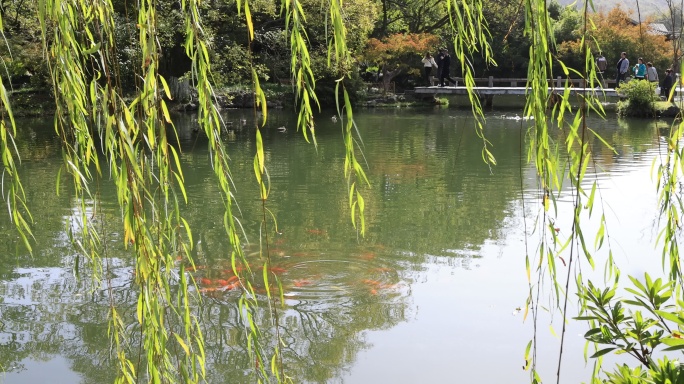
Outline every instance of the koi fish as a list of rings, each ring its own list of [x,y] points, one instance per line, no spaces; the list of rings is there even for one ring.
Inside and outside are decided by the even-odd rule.
[[[294,280],[294,282],[293,282],[296,287],[299,287],[308,286],[312,284],[312,282],[306,279],[297,279],[299,280]]]
[[[361,254],[361,256],[360,257],[365,260],[370,260],[375,258],[376,254],[373,252],[368,252]]]
[[[269,269],[272,273],[277,274],[281,274],[287,271],[287,270],[281,267],[272,267]]]
[[[216,283],[220,286],[227,286],[229,284],[228,281],[222,279],[218,279],[217,281],[216,279]]]
[[[255,292],[259,294],[266,294],[266,289],[265,287],[255,288]],[[270,289],[269,289],[271,294],[277,294],[279,291],[277,287],[270,287]]]
[[[225,269],[221,271],[221,274],[226,275],[234,275],[235,272],[239,273],[246,269],[241,265],[236,265],[235,271],[234,272],[232,268],[230,269]]]
[[[239,287],[240,285],[238,281],[231,283],[226,285],[224,288],[226,291],[233,290]]]
[[[213,283],[214,282],[210,279],[206,278],[201,278],[200,281],[201,284],[204,285],[212,285]]]

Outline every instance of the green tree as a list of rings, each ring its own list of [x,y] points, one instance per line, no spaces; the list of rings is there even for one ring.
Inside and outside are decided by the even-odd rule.
[[[435,34],[443,30],[449,23],[449,16],[445,2],[437,0],[381,0],[381,6],[380,19],[377,24],[373,34],[375,38],[380,38],[388,36],[394,33],[431,33]]]
[[[497,77],[509,77],[522,78],[526,77],[527,72],[530,43],[528,38],[524,35],[525,19],[524,9],[519,2],[506,0],[494,0],[489,2],[483,10],[491,37],[491,43],[496,66],[487,65],[486,60],[476,55],[474,59],[480,76],[490,75]]]

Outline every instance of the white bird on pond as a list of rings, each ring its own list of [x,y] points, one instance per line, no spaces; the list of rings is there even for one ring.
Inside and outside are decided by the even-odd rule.
[[[331,118],[332,122],[335,123],[337,122],[337,116],[333,115]]]
[[[280,132],[286,132],[287,130],[288,129],[284,126],[280,126],[282,127],[278,127],[277,130]]]

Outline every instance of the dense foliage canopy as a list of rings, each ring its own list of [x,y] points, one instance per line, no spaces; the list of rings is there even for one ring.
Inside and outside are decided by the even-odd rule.
[[[362,76],[366,81],[380,82],[383,68],[390,72],[402,68],[390,77],[401,90],[420,83],[420,59],[426,51],[435,54],[439,47],[448,45],[452,37],[449,27],[449,13],[443,1],[350,0],[342,3],[342,13],[346,28],[347,48],[351,62],[328,66],[330,17],[318,2],[305,0],[297,3],[307,17],[304,25],[315,78],[333,80],[343,75]],[[249,3],[254,35],[251,39],[245,32],[247,25],[236,1],[212,1],[200,5],[204,34],[212,63],[213,78],[218,88],[250,86],[253,68],[264,84],[287,82],[290,77],[290,46],[287,33],[287,19],[275,3],[260,0]],[[5,2],[0,8],[4,16],[6,44],[0,48],[5,66],[2,75],[15,86],[50,87],[49,68],[41,44],[41,27],[36,21],[37,2]],[[530,41],[525,35],[525,10],[518,1],[488,0],[482,11],[485,18],[493,54],[493,62],[488,62],[477,54],[472,57],[476,78],[485,76],[526,78],[528,69]],[[642,25],[635,21],[635,11],[618,7],[607,11],[602,11],[589,16],[595,25],[587,36],[592,40],[592,51],[602,51],[611,63],[617,61],[620,52],[627,51],[632,59],[642,56],[662,71],[672,65],[674,54],[665,36],[652,34],[647,24],[655,18],[644,19]],[[184,78],[191,72],[192,63],[185,53],[184,20],[178,2],[164,0],[153,2],[159,16],[156,32],[160,51],[159,73],[168,78]],[[113,4],[113,16],[118,26],[114,33],[121,86],[129,92],[136,88],[135,66],[142,56],[136,41],[139,25],[136,6],[116,0]],[[556,44],[555,56],[570,68],[580,68],[583,60],[579,51],[581,44],[582,15],[577,7],[563,7],[552,1],[548,8]],[[332,89],[322,92],[325,104],[332,104]],[[460,66],[454,66],[454,76],[463,76]],[[350,85],[350,92],[355,93],[362,84]],[[381,42],[393,48],[381,52]],[[562,74],[561,67],[554,63],[555,72]],[[611,64],[608,76],[613,76]],[[421,41],[416,45],[417,35]]]

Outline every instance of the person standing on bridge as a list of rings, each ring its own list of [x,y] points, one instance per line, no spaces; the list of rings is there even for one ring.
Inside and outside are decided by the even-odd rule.
[[[663,81],[661,89],[661,96],[665,96],[666,100],[669,101],[671,90],[674,84],[674,79],[672,73],[672,69],[668,69],[665,71],[666,75]]]
[[[438,55],[439,61],[439,70],[438,68],[439,76],[439,82],[441,87],[445,86],[444,82],[445,78],[447,80],[455,85],[456,81],[451,78],[449,74],[450,72],[450,67],[451,59],[449,54],[446,48],[441,48],[439,57]]]
[[[656,69],[651,62],[647,62],[646,65],[647,68],[646,73],[647,78],[649,82],[654,83],[655,83],[657,87],[659,80],[657,69]]]
[[[605,79],[604,75],[608,65],[607,59],[603,56],[602,52],[598,52],[598,56],[596,59],[596,64],[598,71],[598,75],[601,83],[604,87],[606,86]]]
[[[627,59],[626,52],[622,52],[620,60],[617,63],[616,89],[620,84],[620,83],[626,80],[626,76],[629,69],[629,60]]]
[[[607,68],[608,63],[607,62],[606,58],[603,56],[602,52],[599,52],[596,60],[596,64],[598,69],[599,74],[603,74]]]
[[[635,76],[637,80],[645,80],[646,78],[646,66],[643,61],[643,58],[638,58],[638,62],[635,66]]]
[[[439,72],[439,68],[435,60],[430,54],[430,52],[426,53],[424,58],[421,60],[424,66],[424,79],[426,83],[428,86],[432,85],[430,79],[433,66]]]

